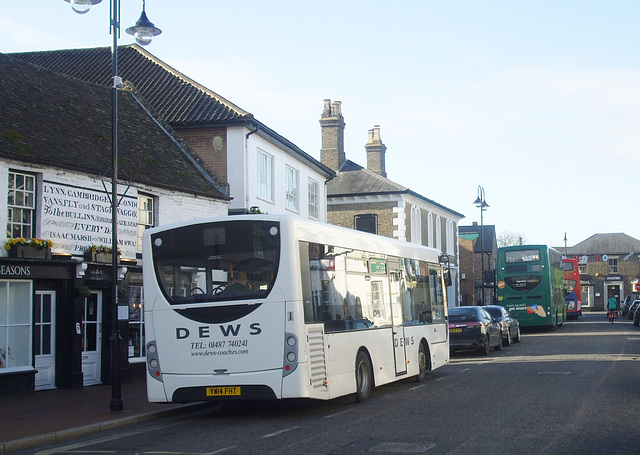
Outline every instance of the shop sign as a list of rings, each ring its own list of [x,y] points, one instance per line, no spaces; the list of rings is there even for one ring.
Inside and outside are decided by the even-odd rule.
[[[43,184],[43,217],[42,222],[43,230],[41,237],[54,241],[54,252],[62,252],[81,256],[85,250],[92,245],[112,245],[112,224],[110,194],[105,193],[104,189],[98,186],[94,188],[83,186],[72,185],[45,180]],[[129,194],[119,195],[118,216],[118,239],[119,247],[125,257],[134,257],[137,246],[137,195],[131,196],[133,189],[128,189]]]
[[[0,278],[9,279],[68,279],[72,278],[72,274],[73,266],[32,265],[34,264],[18,261],[4,261],[0,263]]]
[[[127,272],[127,277],[129,281],[129,284],[142,284],[143,282],[143,274],[139,272],[132,272],[130,269],[128,273]]]
[[[92,266],[90,265],[85,272],[84,281],[102,282],[112,282],[112,275],[110,267],[106,267]]]

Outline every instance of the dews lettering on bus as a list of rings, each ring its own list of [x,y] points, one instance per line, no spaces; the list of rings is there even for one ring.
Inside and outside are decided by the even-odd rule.
[[[396,348],[406,346],[410,346],[415,344],[414,338],[415,337],[412,336],[408,337],[399,337],[401,338],[394,337],[394,344]]]
[[[212,341],[191,341],[190,345],[192,350],[233,348],[242,347],[248,347],[248,340],[244,339],[230,339],[232,340]],[[182,327],[176,328],[176,339],[181,340],[196,337],[201,340],[205,340],[211,338],[211,333],[212,327],[208,326],[199,326],[196,334],[191,337],[191,331],[187,328]],[[218,328],[223,337],[227,338],[232,337],[236,337],[241,334],[242,324],[234,325],[219,325]],[[256,336],[262,333],[262,329],[260,327],[260,323],[256,322],[249,324],[249,336]]]

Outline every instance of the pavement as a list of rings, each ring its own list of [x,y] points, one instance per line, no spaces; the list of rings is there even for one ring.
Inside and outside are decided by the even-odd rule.
[[[109,429],[189,411],[201,404],[178,404],[148,403],[144,379],[132,379],[122,383],[121,395],[124,409],[116,412],[109,410],[112,392],[110,385],[96,385],[74,390],[54,390],[40,391],[22,395],[0,396],[0,454],[54,443]]]

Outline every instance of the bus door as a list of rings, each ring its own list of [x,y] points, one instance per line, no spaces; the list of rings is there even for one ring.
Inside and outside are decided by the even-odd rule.
[[[405,337],[403,319],[402,302],[400,294],[401,273],[398,259],[390,257],[388,261],[389,271],[389,276],[391,307],[393,341],[394,345],[394,353],[396,376],[402,375],[407,373],[406,340]]]

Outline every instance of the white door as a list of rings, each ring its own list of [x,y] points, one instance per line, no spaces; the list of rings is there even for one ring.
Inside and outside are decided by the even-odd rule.
[[[35,367],[37,371],[35,378],[35,390],[55,389],[55,291],[36,291],[34,303],[34,337]]]
[[[397,376],[407,373],[407,361],[403,321],[402,306],[400,300],[400,285],[399,280],[393,278],[389,280],[391,306],[393,333],[394,353],[396,373]],[[398,267],[394,267],[394,263],[390,258],[389,263],[389,268],[391,271],[396,270],[396,274],[391,276],[399,276]]]
[[[85,386],[98,384],[101,383],[101,353],[102,331],[102,291],[91,291],[90,296],[83,299],[82,307],[83,308],[81,334],[82,336],[82,361],[83,383]]]

